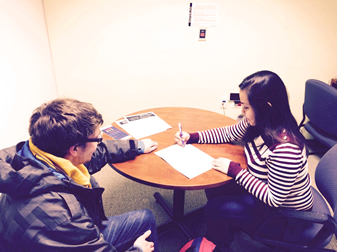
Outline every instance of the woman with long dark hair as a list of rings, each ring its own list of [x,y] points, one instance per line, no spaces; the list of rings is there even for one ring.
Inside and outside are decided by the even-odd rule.
[[[245,143],[245,152],[247,160],[247,170],[242,168],[239,164],[225,158],[215,159],[212,163],[213,168],[234,178],[224,186],[205,190],[208,200],[206,208],[207,238],[217,245],[215,251],[229,251],[230,245],[234,239],[233,227],[238,227],[243,230],[248,231],[258,226],[261,221],[264,212],[271,208],[281,207],[299,210],[308,210],[312,209],[313,199],[310,188],[310,178],[308,173],[307,156],[304,138],[298,129],[297,123],[290,110],[287,92],[284,83],[278,75],[269,71],[259,71],[245,78],[239,86],[240,90],[240,100],[242,104],[242,112],[245,117],[235,125],[193,133],[183,133],[181,138],[179,133],[175,134],[176,143],[215,143],[215,144],[232,142],[243,139]]]

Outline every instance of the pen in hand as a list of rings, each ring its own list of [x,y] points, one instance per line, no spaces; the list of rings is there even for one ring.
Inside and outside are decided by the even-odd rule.
[[[182,146],[185,147],[185,141],[182,139],[183,135],[182,128],[180,123],[178,123],[178,125],[180,133],[180,137],[182,142]]]

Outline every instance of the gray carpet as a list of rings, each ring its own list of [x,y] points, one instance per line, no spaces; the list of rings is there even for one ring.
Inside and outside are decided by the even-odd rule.
[[[154,214],[158,225],[169,221],[169,218],[162,208],[156,202],[153,196],[154,192],[160,192],[165,199],[171,204],[174,191],[146,186],[133,181],[126,178],[114,171],[111,167],[107,165],[98,173],[94,175],[102,187],[106,189],[103,195],[103,199],[106,213],[109,216],[121,214],[133,210],[146,208],[151,210]],[[172,229],[160,235],[159,236],[159,252],[176,252],[188,241],[182,233],[177,229]],[[271,250],[265,246],[254,241],[248,236],[242,232],[238,232],[231,247],[232,251],[239,252],[269,252]],[[185,214],[199,207],[203,206],[206,202],[206,198],[203,190],[197,190],[193,191],[186,191],[185,204]],[[203,236],[206,229],[203,217],[198,217],[185,224],[188,226],[195,237]],[[313,179],[315,169],[320,157],[311,155],[309,158],[309,171]],[[335,236],[327,247],[328,248],[337,250],[337,244],[336,239]],[[314,186],[314,178],[313,183]]]

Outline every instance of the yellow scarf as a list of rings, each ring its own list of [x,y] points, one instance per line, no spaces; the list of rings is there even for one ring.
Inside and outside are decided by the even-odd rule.
[[[90,175],[87,169],[83,164],[76,166],[73,165],[69,160],[52,155],[41,150],[32,143],[31,139],[29,139],[29,147],[33,155],[37,158],[43,161],[48,163],[49,166],[56,170],[59,168],[62,170],[71,178],[77,183],[84,186],[89,187],[91,187],[90,180]]]

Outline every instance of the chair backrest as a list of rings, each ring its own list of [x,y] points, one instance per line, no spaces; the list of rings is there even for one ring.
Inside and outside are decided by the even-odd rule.
[[[319,80],[310,79],[306,81],[305,92],[305,96],[303,108],[304,112],[309,119],[311,123],[320,129],[337,137],[337,89]]]
[[[316,168],[315,175],[315,182],[318,189],[327,201],[329,204],[333,212],[333,216],[337,221],[337,144],[328,150],[324,155],[319,162]],[[337,229],[336,232],[337,235]]]

